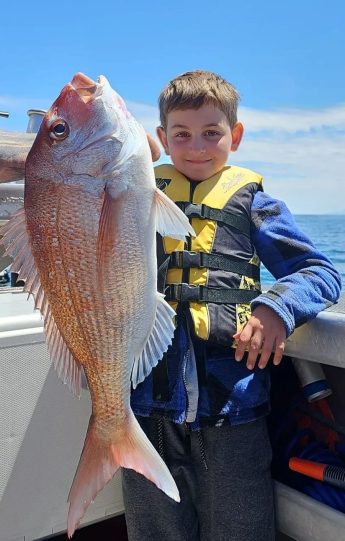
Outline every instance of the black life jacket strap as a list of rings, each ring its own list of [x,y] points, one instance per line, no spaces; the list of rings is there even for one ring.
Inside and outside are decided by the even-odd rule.
[[[197,217],[203,219],[207,219],[218,222],[222,222],[235,228],[250,237],[250,221],[242,216],[234,214],[228,211],[211,207],[204,204],[197,204],[181,201],[174,202],[185,214],[189,218]]]
[[[170,255],[165,253],[164,248],[163,239],[161,235],[157,233],[156,237],[157,253],[157,260],[158,264],[157,275],[157,288],[158,292],[163,293],[165,288],[166,283],[166,279],[169,266]]]
[[[168,255],[165,260],[163,262],[159,267],[157,271],[157,291],[161,293],[164,293],[164,288],[165,290],[167,271],[168,271],[170,259]]]
[[[192,285],[185,283],[181,283],[179,284],[170,284],[165,289],[165,298],[167,301],[188,302],[206,302],[221,304],[247,304],[262,293],[258,290],[222,288],[214,288],[202,285]]]
[[[180,268],[185,269],[193,267],[200,268],[204,267],[206,268],[217,269],[244,275],[258,281],[260,280],[260,270],[258,266],[238,259],[232,256],[221,254],[211,254],[203,252],[195,252],[185,250],[187,251],[176,251],[171,253],[168,266],[170,268]]]

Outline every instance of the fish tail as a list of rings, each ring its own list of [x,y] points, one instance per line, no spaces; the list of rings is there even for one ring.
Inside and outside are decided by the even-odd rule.
[[[106,443],[97,435],[97,431],[91,421],[83,450],[68,498],[69,506],[67,532],[70,539],[91,502],[113,476],[120,466],[132,469],[142,474],[175,501],[180,502],[178,489],[166,465],[148,439],[135,418],[132,412],[130,412],[129,423],[126,427],[126,435],[119,441]]]

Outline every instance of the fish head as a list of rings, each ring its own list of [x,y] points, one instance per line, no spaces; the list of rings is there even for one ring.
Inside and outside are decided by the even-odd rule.
[[[113,90],[105,77],[101,75],[96,82],[82,73],[77,73],[70,83],[66,84],[58,97],[45,115],[33,146],[28,157],[29,168],[32,161],[36,172],[39,167],[41,177],[47,174],[51,177],[53,169],[58,173],[57,177],[65,182],[67,177],[71,183],[72,177],[81,175],[101,179],[112,171],[118,169],[132,156],[139,152],[149,153],[145,132],[128,111],[122,98]]]

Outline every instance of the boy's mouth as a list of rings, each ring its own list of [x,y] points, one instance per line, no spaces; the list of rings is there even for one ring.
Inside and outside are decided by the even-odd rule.
[[[211,159],[196,160],[192,160],[188,159],[190,160],[185,160],[189,163],[194,164],[203,164],[211,162]]]

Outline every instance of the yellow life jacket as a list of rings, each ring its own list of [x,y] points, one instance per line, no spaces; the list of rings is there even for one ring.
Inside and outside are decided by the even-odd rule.
[[[164,292],[168,301],[176,311],[180,302],[189,308],[195,334],[201,339],[220,345],[232,346],[233,342],[233,335],[245,325],[251,315],[249,302],[260,294],[260,262],[255,252],[250,233],[251,207],[255,193],[262,188],[262,177],[250,170],[234,166],[228,166],[212,177],[201,182],[190,181],[170,164],[155,167],[156,183],[185,213],[189,217],[196,234],[196,238],[188,238],[187,243],[167,237],[162,239],[158,234],[158,288]]]

